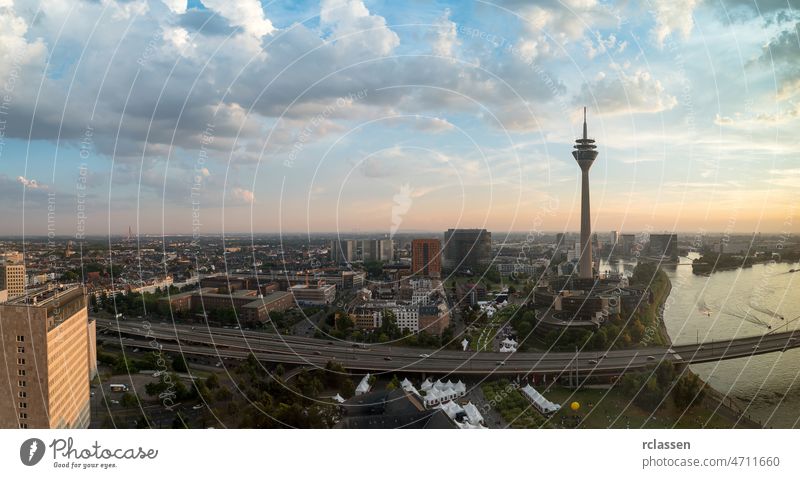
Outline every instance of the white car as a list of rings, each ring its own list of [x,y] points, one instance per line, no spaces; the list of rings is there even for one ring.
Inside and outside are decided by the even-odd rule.
[[[205,406],[202,403],[200,404],[198,404],[192,407],[193,410],[198,410],[203,408]]]
[[[430,354],[424,354],[424,353],[419,355],[420,358],[429,358],[430,356]]]

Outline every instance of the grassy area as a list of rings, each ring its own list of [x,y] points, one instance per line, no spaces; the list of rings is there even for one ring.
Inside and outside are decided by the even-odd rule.
[[[549,428],[550,426],[545,418],[534,409],[527,400],[512,383],[505,379],[491,382],[485,382],[481,387],[484,395],[489,402],[496,409],[511,428]]]
[[[696,406],[687,410],[676,406],[672,400],[665,400],[652,417],[650,412],[636,405],[618,387],[609,390],[597,389],[581,389],[576,391],[560,387],[549,389],[544,395],[551,401],[562,404],[562,409],[549,420],[557,427],[580,428],[732,428],[734,424],[726,418],[716,415],[712,415],[712,411],[702,406]],[[568,405],[576,400],[581,406],[578,411],[573,411]]]

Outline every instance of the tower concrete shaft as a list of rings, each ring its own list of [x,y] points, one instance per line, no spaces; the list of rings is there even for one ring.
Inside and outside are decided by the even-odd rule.
[[[572,153],[582,172],[581,217],[580,245],[581,247],[579,265],[579,277],[589,279],[593,278],[593,265],[592,256],[591,233],[590,198],[589,177],[589,171],[598,153],[594,144],[594,140],[588,138],[586,119],[586,108],[584,108],[583,137],[577,140]]]

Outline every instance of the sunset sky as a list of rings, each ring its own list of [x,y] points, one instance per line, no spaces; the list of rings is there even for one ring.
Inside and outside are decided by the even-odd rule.
[[[800,232],[797,188],[800,178],[800,1],[663,0],[617,3],[591,0],[463,2],[324,1],[320,2],[73,0],[0,0],[0,231],[0,235],[44,234],[49,223],[57,235],[75,235],[82,210],[88,234],[124,234],[130,226],[142,233],[191,233],[194,221],[199,233],[338,231],[342,233],[436,231],[454,227],[484,227],[493,231],[578,230],[581,174],[569,151],[581,130],[582,106],[587,105],[589,132],[601,151],[591,171],[593,224],[596,231],[661,231]]]

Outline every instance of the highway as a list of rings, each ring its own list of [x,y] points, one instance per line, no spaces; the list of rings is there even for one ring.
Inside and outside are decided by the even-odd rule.
[[[388,345],[356,344],[339,341],[290,336],[244,330],[134,321],[97,320],[98,340],[124,344],[126,348],[153,349],[215,359],[244,359],[252,352],[260,361],[323,367],[330,360],[340,363],[347,369],[380,372],[479,374],[483,375],[498,374],[560,373],[577,370],[580,374],[603,375],[615,375],[626,372],[643,370],[665,359],[678,364],[701,363],[775,352],[800,346],[800,330],[691,345],[682,345],[670,347],[652,347],[602,352],[518,352],[513,354],[493,352],[477,352],[415,348]]]

